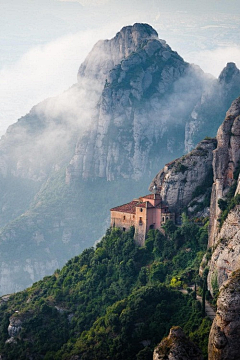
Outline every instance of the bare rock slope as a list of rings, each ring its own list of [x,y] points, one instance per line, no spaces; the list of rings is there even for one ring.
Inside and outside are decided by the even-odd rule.
[[[180,327],[172,327],[168,336],[168,337],[164,338],[159,345],[155,348],[153,356],[153,360],[203,360],[203,358],[200,349],[192,342],[186,337],[183,331]]]
[[[239,360],[240,356],[240,344],[239,340],[240,334],[240,269],[230,275],[231,276],[228,281],[224,283],[220,289],[220,292],[217,303],[217,314],[212,325],[209,338],[208,359],[211,360]]]
[[[210,263],[210,269],[208,277],[208,287],[212,293],[221,286],[224,281],[228,278],[229,274],[240,267],[240,263],[239,259],[240,249],[239,243],[240,235],[239,229],[240,223],[240,210],[237,204],[230,212],[220,228],[219,221],[221,210],[218,205],[219,199],[225,199],[230,189],[233,189],[233,186],[237,187],[235,195],[239,193],[239,186],[234,178],[239,165],[240,157],[240,97],[233,102],[229,110],[223,123],[218,130],[217,137],[218,144],[217,148],[213,153],[213,160],[214,182],[212,189],[210,212],[209,241],[208,246],[214,249]]]
[[[189,211],[193,210],[195,205],[191,207],[191,203],[196,197],[199,202],[203,202],[205,197],[212,186],[212,167],[213,151],[216,147],[216,139],[206,139],[200,142],[195,149],[186,155],[167,164],[165,166],[155,177],[150,184],[150,192],[156,185],[164,202],[169,206],[170,210],[179,213],[187,206],[189,206]]]

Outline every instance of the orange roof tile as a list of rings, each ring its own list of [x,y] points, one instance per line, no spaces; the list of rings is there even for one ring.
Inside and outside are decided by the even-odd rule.
[[[149,202],[138,202],[136,206],[136,207],[149,208],[153,207],[153,205]]]
[[[130,213],[135,214],[136,205],[138,204],[138,201],[134,200],[126,204],[124,204],[120,206],[115,207],[109,210],[112,211],[116,211]]]
[[[139,197],[141,198],[150,199],[154,199],[154,194],[149,194],[147,195]],[[155,195],[157,199],[160,199],[160,194],[157,194]]]

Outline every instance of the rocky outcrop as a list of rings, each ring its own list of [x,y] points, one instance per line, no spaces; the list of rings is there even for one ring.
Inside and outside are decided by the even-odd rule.
[[[186,337],[183,331],[180,327],[172,327],[168,336],[168,337],[164,338],[159,345],[155,348],[153,356],[153,360],[203,360],[203,357],[199,348],[192,342]]]
[[[239,267],[239,231],[240,218],[238,206],[231,210],[221,227],[218,220],[221,213],[218,203],[219,199],[224,199],[228,193],[230,188],[237,182],[235,172],[239,165],[240,157],[240,97],[233,102],[229,110],[223,123],[220,127],[217,136],[218,146],[214,152],[213,159],[214,183],[212,189],[210,212],[209,239],[208,246],[214,249],[209,265],[210,269],[208,276],[208,287],[213,295],[231,273]],[[235,195],[240,191],[238,185]]]
[[[165,166],[156,176],[152,181],[149,189],[151,192],[156,185],[164,202],[168,205],[170,210],[179,213],[188,205],[190,213],[199,203],[203,202],[212,185],[213,178],[212,177],[212,167],[213,151],[216,147],[216,139],[205,139],[198,144],[197,147],[188,154],[165,165]]]
[[[9,337],[6,341],[6,343],[10,344],[14,344],[16,343],[16,339],[20,333],[22,329],[22,320],[17,316],[11,316],[9,320],[8,333]]]
[[[240,336],[240,270],[238,270],[232,274],[228,281],[224,283],[220,289],[220,291],[217,302],[217,312],[211,329],[209,338],[208,357],[209,360],[239,360],[240,348],[239,338]]]
[[[185,131],[185,149],[188,153],[193,148],[196,142],[196,139],[203,138],[206,136],[215,136],[218,128],[217,124],[221,124],[222,120],[225,116],[226,111],[230,106],[233,100],[239,96],[240,71],[234,63],[228,63],[221,73],[218,79],[209,79],[209,86],[205,88],[199,101],[194,108],[186,124]],[[207,123],[205,122],[206,117],[212,120]]]
[[[218,205],[218,200],[225,197],[234,181],[234,172],[236,169],[240,159],[240,98],[237,98],[232,104],[226,115],[226,117],[223,123],[220,127],[217,134],[217,141],[218,145],[213,154],[213,160],[214,182],[211,199],[211,209],[209,239],[209,247],[214,246],[219,239],[218,236],[219,231],[218,224],[218,219],[220,212]]]
[[[208,288],[212,294],[216,294],[218,289],[228,278],[232,272],[240,268],[240,213],[240,207],[238,204],[229,214],[222,227],[218,234],[216,246],[212,254],[209,266],[208,283]]]

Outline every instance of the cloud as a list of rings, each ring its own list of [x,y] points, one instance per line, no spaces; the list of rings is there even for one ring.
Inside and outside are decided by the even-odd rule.
[[[194,63],[199,65],[204,71],[218,77],[221,72],[228,62],[235,62],[238,68],[240,68],[240,47],[236,46],[231,46],[227,47],[219,47],[213,50],[203,50],[196,53],[188,53],[185,57],[185,61],[190,61]]]
[[[60,38],[43,46],[36,46],[26,53],[19,61],[0,70],[0,96],[1,100],[0,111],[0,136],[4,133],[7,127],[29,111],[32,107],[45,98],[59,94],[77,82],[77,73],[80,65],[95,43],[97,39],[107,37],[112,30],[97,29],[99,30],[84,31]]]

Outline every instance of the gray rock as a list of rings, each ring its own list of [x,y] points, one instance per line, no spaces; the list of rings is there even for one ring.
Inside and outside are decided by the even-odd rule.
[[[217,302],[217,313],[212,325],[209,338],[208,355],[208,360],[239,360],[240,346],[239,340],[240,332],[240,271],[239,269],[231,275],[228,281],[225,282],[221,287]]]
[[[195,149],[188,154],[165,165],[165,166],[155,177],[150,185],[149,190],[152,191],[155,184],[156,185],[164,202],[168,205],[170,210],[180,214],[184,207],[189,206],[189,210],[195,210],[191,207],[191,203],[194,199],[194,193],[197,187],[204,186],[203,195],[197,197],[198,202],[203,202],[205,198],[207,188],[205,186],[207,178],[212,176],[212,167],[213,151],[216,146],[216,139],[206,139],[199,143]],[[210,181],[207,187],[211,187],[211,177]]]
[[[217,137],[218,144],[217,148],[214,152],[213,160],[214,182],[212,190],[210,212],[209,238],[208,247],[214,247],[214,251],[209,265],[210,269],[208,276],[208,287],[213,295],[214,288],[220,287],[222,283],[226,280],[231,272],[239,267],[239,234],[239,226],[240,222],[239,211],[239,206],[236,206],[229,214],[221,229],[218,221],[221,211],[218,205],[218,199],[224,199],[234,181],[234,172],[240,161],[240,97],[233,102],[233,103],[227,114],[223,123],[218,130]],[[239,184],[235,193],[239,193]]]
[[[180,327],[174,327],[170,329],[169,337],[164,338],[156,348],[155,348],[153,356],[153,360],[203,360],[203,357],[199,348],[191,341],[186,337],[183,331]]]

